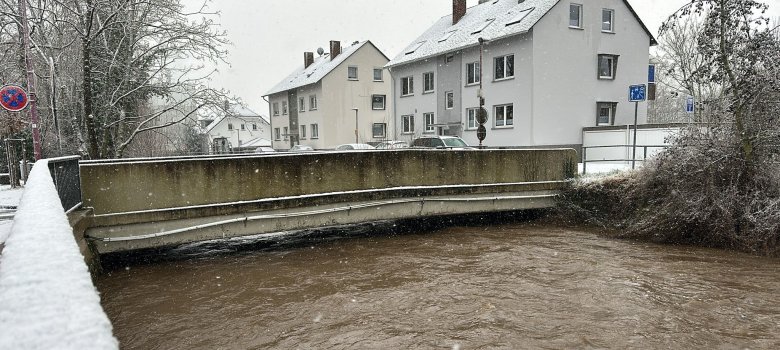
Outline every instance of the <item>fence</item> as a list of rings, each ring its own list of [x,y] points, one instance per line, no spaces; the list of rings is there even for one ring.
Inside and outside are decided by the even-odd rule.
[[[81,194],[79,164],[80,156],[70,156],[64,157],[48,159],[48,167],[53,180],[63,208],[67,213],[80,206],[82,202]]]
[[[636,153],[636,158],[633,157],[634,153],[632,150],[634,146],[632,145],[616,145],[594,146],[582,146],[582,154],[583,174],[587,174],[587,164],[597,162],[601,163],[622,162],[632,162],[632,169],[636,162],[643,162],[662,149],[669,147],[671,145],[665,144],[667,145],[636,145],[637,152]],[[625,158],[616,158],[588,159],[588,149],[610,149],[612,148],[625,148],[628,156]]]

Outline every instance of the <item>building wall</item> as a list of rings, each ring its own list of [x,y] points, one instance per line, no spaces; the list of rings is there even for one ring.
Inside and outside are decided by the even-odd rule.
[[[210,145],[215,138],[224,137],[228,139],[232,147],[239,147],[243,144],[257,138],[261,137],[271,140],[271,127],[260,117],[236,117],[230,116],[225,118],[208,133]],[[257,124],[259,130],[252,130],[252,124]],[[229,130],[228,125],[232,123],[234,130]],[[240,125],[245,124],[245,130],[241,130]]]
[[[276,133],[276,129],[278,128],[282,134],[283,127],[289,127],[290,120],[289,113],[289,106],[287,113],[283,113],[282,106],[283,102],[288,101],[288,94],[286,91],[275,94],[269,96],[269,118],[271,121],[271,133],[272,147],[275,149],[288,149],[290,145],[288,140],[281,136],[277,140]],[[273,115],[273,104],[278,102],[279,108],[279,115]]]
[[[355,143],[356,117],[353,108],[357,108],[358,143],[377,143],[391,138],[394,125],[392,117],[391,92],[391,77],[387,70],[382,67],[387,64],[388,60],[385,56],[371,45],[367,43],[327,75],[322,81],[322,93],[321,106],[323,123],[320,124],[320,148],[331,148],[346,143]],[[374,138],[372,132],[373,123],[387,123],[387,131],[385,138]],[[371,98],[374,94],[385,95],[385,110],[373,110]],[[356,66],[358,70],[358,80],[348,80],[348,70],[349,66]],[[373,68],[383,68],[383,81],[374,81],[373,75]]]
[[[411,142],[415,138],[419,137],[423,134],[424,126],[423,114],[432,112],[437,113],[438,92],[444,87],[437,86],[434,93],[423,94],[423,73],[428,72],[437,72],[437,57],[432,59],[416,62],[406,65],[395,67],[391,70],[393,85],[392,89],[394,102],[395,139]],[[402,77],[413,77],[414,94],[409,96],[402,96]],[[407,133],[403,132],[402,116],[414,116],[414,131]]]

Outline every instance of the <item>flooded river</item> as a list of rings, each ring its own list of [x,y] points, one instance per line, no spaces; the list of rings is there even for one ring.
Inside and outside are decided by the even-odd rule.
[[[354,232],[309,232],[292,237],[274,236],[249,240],[191,245],[168,252],[172,258],[151,263],[113,262],[112,270],[97,280],[104,306],[123,349],[513,349],[536,348],[649,348],[780,349],[780,260],[708,249],[664,246],[610,239],[583,231],[530,222],[477,227],[459,226],[398,234],[392,228],[365,226]]]

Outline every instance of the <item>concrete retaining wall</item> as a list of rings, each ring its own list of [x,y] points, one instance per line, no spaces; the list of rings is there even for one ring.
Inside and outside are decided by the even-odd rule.
[[[328,193],[416,186],[492,184],[563,180],[575,173],[576,151],[568,149],[551,150],[416,150],[310,153],[222,158],[180,159],[116,162],[81,162],[81,184],[84,206],[94,208],[94,215],[100,215],[254,201],[261,199]]]

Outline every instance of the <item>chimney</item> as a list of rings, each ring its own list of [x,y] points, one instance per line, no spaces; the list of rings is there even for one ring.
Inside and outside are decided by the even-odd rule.
[[[341,48],[340,41],[336,41],[332,40],[330,42],[330,56],[331,60],[335,59],[341,52]]]
[[[314,61],[314,53],[312,52],[304,52],[304,64],[305,68],[308,68]]]
[[[456,24],[465,16],[467,7],[466,6],[466,0],[453,0],[453,11],[452,20],[453,25]]]

